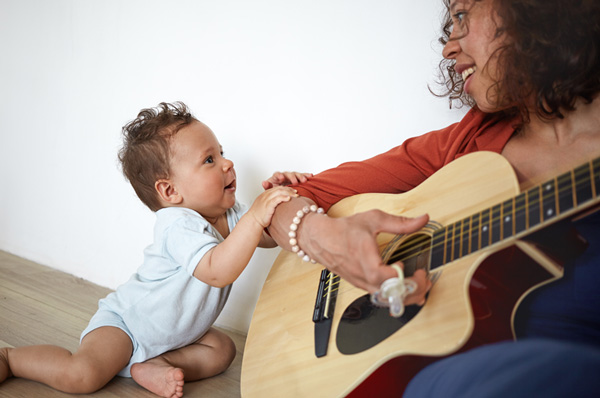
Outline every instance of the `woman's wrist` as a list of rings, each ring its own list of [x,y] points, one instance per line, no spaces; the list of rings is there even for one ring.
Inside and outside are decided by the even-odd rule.
[[[289,244],[291,247],[291,251],[297,254],[303,261],[308,262],[315,263],[317,262],[313,259],[300,247],[298,238],[300,226],[303,220],[308,214],[313,213],[326,216],[323,209],[314,204],[312,205],[305,205],[302,209],[297,211],[290,225],[290,229],[288,233],[289,238]]]
[[[288,202],[282,203],[278,205],[272,218],[271,223],[268,229],[270,235],[277,243],[280,247],[286,250],[291,251],[292,246],[289,241],[290,240],[289,233],[291,224],[298,211],[301,211],[303,207],[313,205],[315,203],[305,197],[299,197],[297,198],[293,198]]]

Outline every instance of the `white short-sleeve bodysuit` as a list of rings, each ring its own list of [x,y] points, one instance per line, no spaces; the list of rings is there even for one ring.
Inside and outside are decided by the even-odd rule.
[[[115,291],[99,301],[99,309],[81,335],[81,341],[90,331],[103,326],[113,326],[124,330],[131,338],[133,345],[133,353],[129,363],[118,375],[131,378],[130,367],[135,363],[142,362],[171,350],[186,346],[196,341],[206,333],[220,313],[228,297],[231,285],[221,288],[213,287],[195,278],[193,273],[202,256],[224,239],[199,213],[187,208],[170,207],[158,210],[154,233],[154,243],[145,249],[143,263],[132,277]],[[230,232],[247,209],[237,201],[235,206],[226,212]]]

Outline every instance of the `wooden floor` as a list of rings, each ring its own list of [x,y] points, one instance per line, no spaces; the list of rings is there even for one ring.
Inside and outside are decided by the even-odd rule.
[[[77,349],[80,334],[97,308],[97,301],[108,294],[110,290],[53,269],[36,264],[0,250],[0,347],[45,344],[59,345],[73,351]],[[237,356],[229,369],[222,374],[200,382],[186,383],[184,390],[184,397],[217,397],[230,398],[240,397],[240,380],[242,357],[246,336],[220,329],[233,338],[237,348]],[[0,384],[0,397],[22,398],[39,397],[49,398],[66,397],[77,397],[82,395],[64,394],[38,383],[26,380],[11,378]],[[138,386],[132,379],[116,377],[102,390],[87,396],[105,398],[112,397],[155,398],[155,395]]]

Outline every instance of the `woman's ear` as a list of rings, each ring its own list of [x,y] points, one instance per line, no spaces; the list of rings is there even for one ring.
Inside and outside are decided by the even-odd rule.
[[[174,205],[180,204],[183,200],[182,196],[178,192],[170,180],[166,179],[161,179],[155,182],[155,188],[159,195],[162,200],[169,204]]]

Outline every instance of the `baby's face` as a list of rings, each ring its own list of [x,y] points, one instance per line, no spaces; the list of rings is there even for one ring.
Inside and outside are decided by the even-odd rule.
[[[235,204],[236,178],[233,162],[223,157],[222,148],[213,132],[204,124],[200,122],[194,122],[179,130],[172,138],[170,143],[171,155],[171,180],[175,188],[183,198],[182,206],[193,209],[209,220],[223,214]]]

